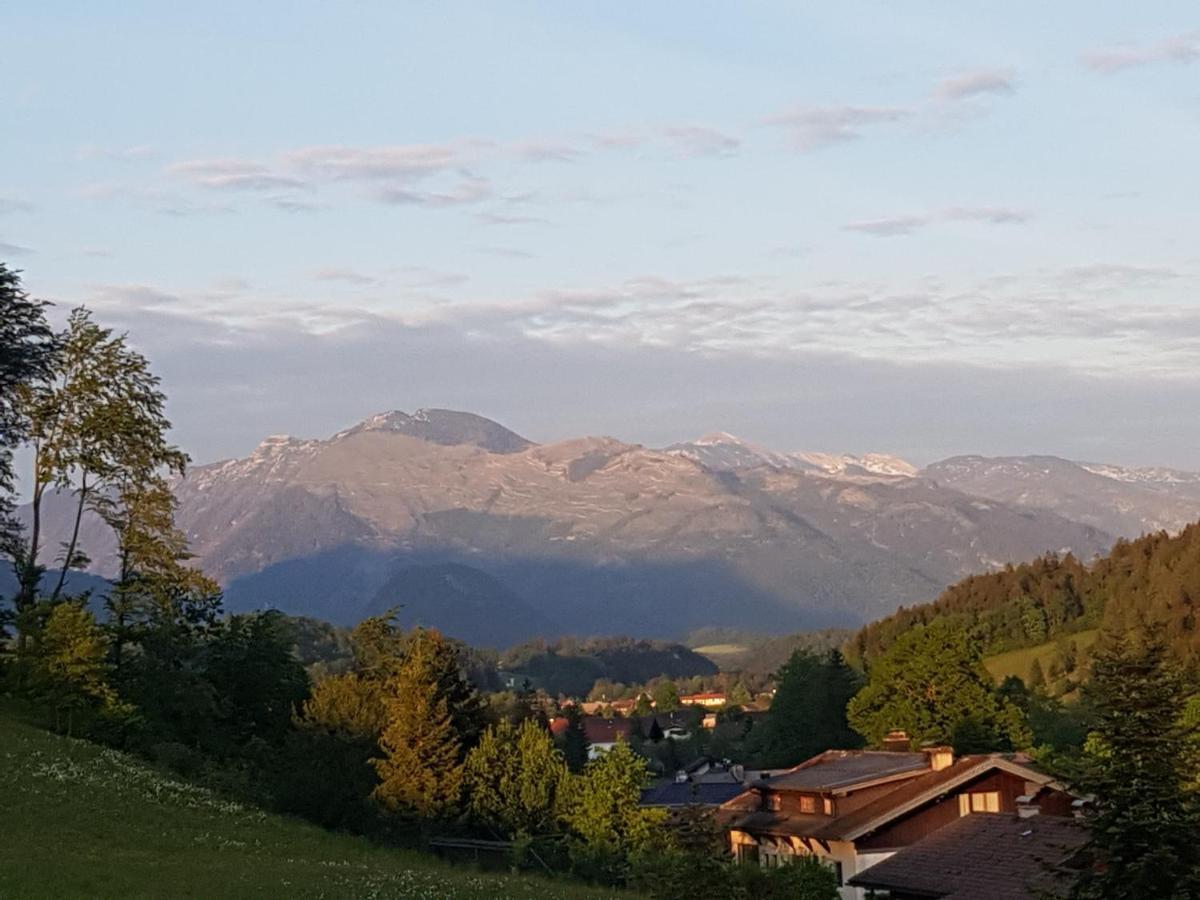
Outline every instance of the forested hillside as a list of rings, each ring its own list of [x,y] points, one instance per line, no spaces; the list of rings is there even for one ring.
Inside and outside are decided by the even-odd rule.
[[[1172,537],[1163,531],[1132,541],[1119,540],[1108,555],[1087,565],[1073,556],[1049,555],[993,573],[969,577],[948,588],[932,603],[903,609],[860,630],[848,646],[848,655],[860,660],[876,657],[912,626],[946,618],[976,630],[988,655],[1028,647],[1097,627],[1108,627],[1124,633],[1144,620],[1163,624],[1172,655],[1191,667],[1200,662],[1200,632],[1197,628],[1197,607],[1200,603],[1200,522]]]

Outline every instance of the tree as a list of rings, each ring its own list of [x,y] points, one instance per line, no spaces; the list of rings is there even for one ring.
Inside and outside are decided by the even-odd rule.
[[[1092,680],[1084,688],[1095,710],[1095,727],[1087,742],[1082,767],[1076,778],[1077,789],[1095,798],[1088,817],[1089,837],[1081,857],[1092,864],[1083,867],[1070,895],[1077,900],[1134,900],[1138,898],[1200,898],[1200,803],[1195,784],[1196,746],[1184,715],[1187,692],[1181,671],[1169,661],[1162,634],[1148,630],[1134,642],[1112,634],[1092,662]]]
[[[88,558],[79,552],[78,538],[84,510],[92,508],[121,534],[116,519],[127,495],[143,493],[160,481],[163,470],[182,473],[188,457],[165,440],[170,424],[164,414],[165,399],[146,359],[128,346],[127,340],[96,324],[87,310],[80,307],[72,312],[49,378],[35,384],[23,392],[21,401],[32,449],[31,512],[28,534],[11,552],[19,585],[16,603],[18,618],[34,606],[45,567],[42,558],[42,505],[48,489],[73,494],[74,501],[73,526],[57,560],[61,570],[50,599],[59,598],[69,570],[86,564]]]
[[[555,832],[562,812],[561,794],[570,775],[563,756],[556,748],[548,732],[535,719],[525,719],[518,727],[504,721],[486,730],[479,743],[467,754],[464,777],[470,812],[479,820],[512,838],[528,838]]]
[[[628,861],[633,854],[651,851],[662,844],[663,834],[660,826],[664,818],[663,810],[641,808],[639,804],[641,792],[649,780],[648,764],[623,741],[619,741],[613,748],[589,763],[583,774],[573,780],[564,805],[566,822],[579,840],[572,849],[577,869],[593,876],[615,881],[624,879]]]
[[[69,737],[73,733],[74,713],[79,709],[114,705],[117,696],[108,681],[107,640],[91,614],[82,604],[68,602],[53,605],[39,635],[33,670],[33,686],[54,708],[57,727],[61,727],[61,715],[66,712],[66,730]]]
[[[677,710],[680,706],[679,692],[675,682],[669,679],[664,679],[655,686],[653,691],[654,709],[660,712],[671,712]]]
[[[729,692],[727,699],[727,705],[733,707],[743,707],[749,704],[753,699],[748,689],[742,681],[738,681]]]
[[[952,743],[957,735],[969,735],[971,749],[1007,750],[1027,745],[1030,738],[1019,709],[999,694],[983,665],[978,645],[965,630],[941,619],[904,633],[886,653],[871,665],[867,684],[853,697],[847,708],[848,723],[873,745],[880,745],[885,735],[894,728],[904,730],[913,742]]]
[[[571,705],[565,711],[565,717],[568,725],[559,737],[557,742],[569,771],[575,774],[582,773],[588,761],[590,745],[583,727],[582,715],[577,705]]]
[[[16,529],[12,519],[13,495],[15,491],[12,451],[27,438],[30,426],[23,401],[35,386],[49,379],[57,356],[58,342],[45,318],[46,302],[31,299],[21,286],[20,274],[0,261],[0,547],[10,553],[14,548]]]
[[[403,661],[384,686],[387,723],[379,739],[382,755],[373,761],[380,781],[373,794],[388,811],[410,813],[429,819],[449,815],[459,805],[463,776],[463,762],[468,740],[476,734],[481,713],[477,697],[459,672],[451,645],[436,631],[418,631],[409,642]]]
[[[861,680],[836,650],[822,656],[805,649],[797,649],[776,676],[777,691],[761,730],[755,737],[757,751],[766,766],[791,766],[827,749],[838,748],[852,749],[861,745],[861,738],[847,723],[847,704],[859,688]]]

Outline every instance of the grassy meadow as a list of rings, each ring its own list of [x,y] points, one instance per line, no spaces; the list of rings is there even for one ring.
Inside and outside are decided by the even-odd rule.
[[[418,853],[381,847],[351,836],[330,833],[309,824],[263,812],[170,777],[125,754],[89,742],[67,739],[26,725],[0,711],[0,898],[224,898],[274,897],[309,898],[523,898],[530,900],[631,896],[541,877],[486,874],[462,867],[455,868]]]

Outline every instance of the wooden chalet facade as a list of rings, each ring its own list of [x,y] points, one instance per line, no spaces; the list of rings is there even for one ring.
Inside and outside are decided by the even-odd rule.
[[[852,877],[964,816],[978,814],[1072,816],[1074,797],[1058,782],[1031,766],[1026,756],[996,754],[968,756],[955,760],[949,748],[933,748],[918,752],[874,751],[827,751],[774,778],[760,780],[722,806],[721,813],[733,855],[740,863],[772,866],[790,863],[796,856],[813,855],[827,862],[837,873],[844,900],[860,900],[866,894],[848,883]]]

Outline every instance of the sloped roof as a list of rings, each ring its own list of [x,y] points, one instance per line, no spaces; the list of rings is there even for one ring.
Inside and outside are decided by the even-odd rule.
[[[944,769],[928,772],[900,785],[895,789],[858,809],[834,820],[821,836],[830,838],[853,840],[866,834],[908,812],[914,810],[939,797],[945,792],[995,769],[1001,769],[1040,785],[1066,789],[1050,776],[1031,766],[1024,760],[996,754],[964,756]]]
[[[619,739],[627,740],[632,736],[634,729],[634,724],[631,720],[618,718],[608,719],[597,716],[583,716],[580,721],[588,744],[609,744],[614,743]],[[550,721],[550,727],[551,733],[557,736],[565,732],[569,725],[569,721],[564,717],[556,717]]]
[[[719,782],[681,782],[667,781],[656,785],[642,791],[640,802],[642,806],[683,806],[694,804],[717,806],[744,792],[742,784],[733,781]]]
[[[927,769],[929,764],[925,753],[857,750],[829,750],[780,775],[771,778],[760,786],[774,790],[831,791]]]
[[[1056,896],[1066,881],[1053,871],[1077,850],[1086,838],[1085,830],[1072,819],[1044,816],[1022,818],[1006,814],[975,813],[960,818],[849,879],[851,886],[909,892],[943,900],[1020,900],[1042,896],[1042,891]]]

